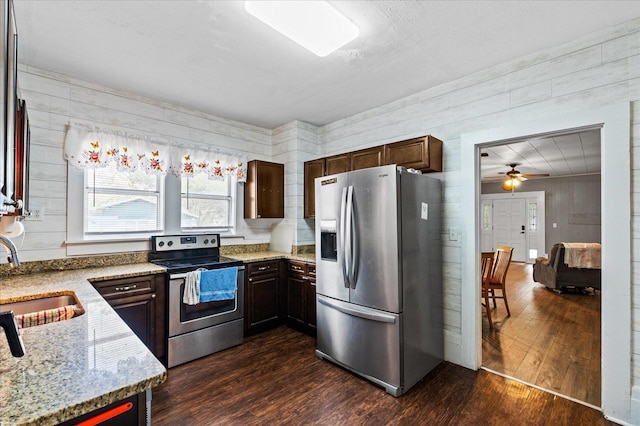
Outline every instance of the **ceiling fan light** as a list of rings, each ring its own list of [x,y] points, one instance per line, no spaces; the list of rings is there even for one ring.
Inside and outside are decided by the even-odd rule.
[[[515,188],[519,187],[521,183],[519,179],[515,178],[510,178],[506,180],[505,180],[502,185],[503,190],[507,191],[511,191],[515,190]]]
[[[317,55],[323,57],[328,55],[357,37],[359,33],[359,28],[325,1],[266,1],[245,1],[245,8],[247,12]]]

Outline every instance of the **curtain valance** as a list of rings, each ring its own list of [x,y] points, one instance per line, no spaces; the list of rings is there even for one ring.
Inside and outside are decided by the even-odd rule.
[[[115,163],[118,170],[127,171],[143,170],[151,174],[173,174],[180,177],[187,177],[199,173],[206,173],[210,179],[222,179],[228,175],[236,176],[239,182],[245,182],[247,171],[247,156],[242,154],[224,153],[217,150],[181,146],[174,142],[116,131],[106,130],[80,124],[70,124],[66,135],[64,151],[65,159],[72,165],[79,168],[93,168],[102,167]]]

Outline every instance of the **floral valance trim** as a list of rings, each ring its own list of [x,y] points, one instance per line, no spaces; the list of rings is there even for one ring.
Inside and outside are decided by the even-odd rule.
[[[65,141],[64,155],[69,164],[79,168],[95,168],[108,166],[115,163],[118,170],[123,171],[143,170],[150,174],[171,174],[181,177],[188,177],[200,173],[206,173],[209,179],[221,180],[228,176],[235,176],[239,182],[246,182],[247,168],[247,157],[241,154],[223,153],[219,151],[210,151],[205,149],[185,147],[162,140],[120,132],[110,131],[78,124],[70,124],[68,129]]]

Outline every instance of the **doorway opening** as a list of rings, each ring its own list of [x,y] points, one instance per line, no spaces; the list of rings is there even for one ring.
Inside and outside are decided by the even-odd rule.
[[[538,256],[547,258],[554,244],[564,242],[601,243],[600,206],[601,193],[600,129],[593,129],[571,134],[554,135],[482,149],[480,169],[482,183],[480,200],[481,252],[493,252],[498,244],[514,248],[505,283],[509,312],[502,300],[483,313],[482,334],[482,368],[599,409],[601,405],[601,288],[568,288],[561,292],[549,288],[534,279],[532,265]],[[516,164],[525,177],[515,191],[505,191],[500,183],[510,176],[489,180],[495,164]],[[545,221],[547,210],[551,218],[550,222]],[[486,315],[491,315],[492,323],[487,320]]]
[[[501,145],[525,138],[537,138],[564,133],[573,133],[589,129],[600,129],[601,147],[602,191],[601,195],[602,273],[601,315],[606,333],[601,333],[601,365],[602,371],[601,408],[605,416],[611,419],[630,419],[632,401],[630,389],[632,352],[631,347],[631,304],[620,301],[629,300],[631,289],[631,191],[626,182],[631,182],[630,151],[630,104],[626,102],[560,115],[554,115],[526,122],[512,124],[497,128],[463,134],[461,138],[461,182],[469,182],[460,186],[461,210],[470,213],[461,216],[461,231],[463,236],[461,254],[461,318],[460,363],[475,370],[482,366],[482,307],[480,303],[480,225],[479,221],[480,189],[480,156],[481,146]]]

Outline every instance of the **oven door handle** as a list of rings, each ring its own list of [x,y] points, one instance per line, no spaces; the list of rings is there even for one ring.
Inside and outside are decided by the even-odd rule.
[[[170,280],[187,278],[186,277],[187,275],[187,273],[182,273],[178,274],[170,274],[169,277]],[[238,270],[244,270],[246,266],[242,265],[241,266],[237,266]],[[223,268],[217,268],[220,269],[225,269]]]

